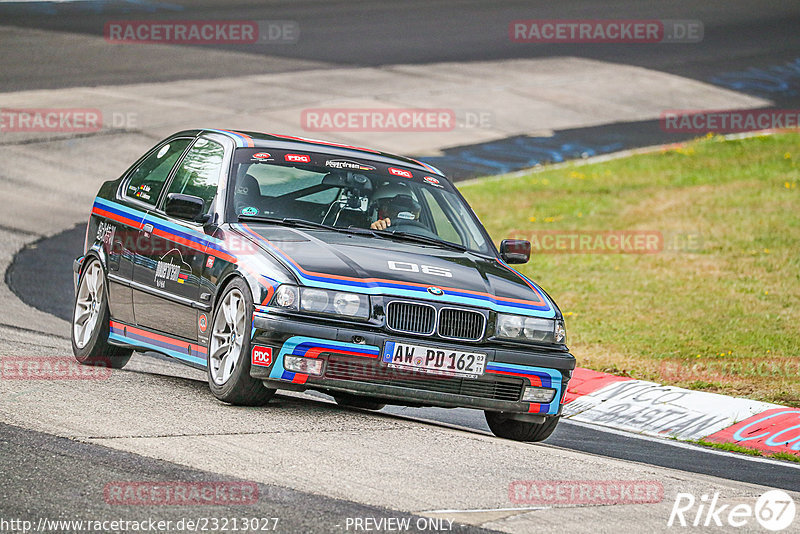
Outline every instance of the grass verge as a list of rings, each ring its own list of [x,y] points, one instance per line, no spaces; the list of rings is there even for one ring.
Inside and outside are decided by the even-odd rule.
[[[555,299],[566,316],[569,345],[582,367],[658,382],[800,407],[800,161],[800,134],[789,133],[734,140],[710,137],[657,152],[597,163],[544,170],[522,176],[487,180],[463,185],[461,190],[494,238],[524,237],[535,242],[532,261],[518,269],[542,285]],[[605,233],[636,232],[661,237],[656,253],[620,253],[591,247],[579,253],[556,253],[545,244],[544,235],[601,235]]]
[[[706,447],[753,456],[761,456],[776,459],[800,463],[800,456],[794,454],[783,452],[769,453],[765,453],[759,450],[745,447],[730,443],[725,443],[711,442],[703,440],[689,441],[691,442]]]

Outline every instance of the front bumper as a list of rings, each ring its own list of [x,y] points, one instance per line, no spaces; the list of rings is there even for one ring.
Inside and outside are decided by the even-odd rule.
[[[461,407],[525,414],[549,416],[560,414],[564,394],[576,361],[570,353],[535,349],[510,349],[488,345],[471,345],[442,340],[431,340],[349,327],[341,327],[257,312],[254,315],[252,345],[271,349],[272,357],[267,366],[263,358],[252,361],[250,374],[271,388],[296,390],[315,389],[333,393],[342,392],[384,399],[391,404],[423,406]],[[402,373],[388,368],[379,357],[387,340],[487,354],[486,373],[476,379]],[[315,376],[288,371],[284,367],[284,357],[290,355],[323,360],[322,376]],[[520,400],[527,386],[551,388],[556,390],[553,400],[545,405]]]

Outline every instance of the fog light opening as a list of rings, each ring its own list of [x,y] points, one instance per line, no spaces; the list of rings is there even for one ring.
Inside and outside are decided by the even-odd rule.
[[[322,376],[323,360],[292,356],[284,356],[284,368],[289,371],[316,376]]]
[[[556,390],[552,388],[532,387],[526,387],[522,397],[522,401],[543,404],[549,403],[555,398]]]

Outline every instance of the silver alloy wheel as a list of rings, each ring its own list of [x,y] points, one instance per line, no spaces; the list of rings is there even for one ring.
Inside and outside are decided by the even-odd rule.
[[[93,261],[82,278],[77,295],[73,323],[73,335],[76,346],[81,350],[88,344],[98,325],[98,321],[102,313],[104,290],[104,276],[102,268],[99,262]]]
[[[246,315],[244,297],[238,289],[233,289],[227,293],[215,318],[211,336],[209,365],[212,378],[217,385],[222,385],[226,383],[233,373],[239,361],[245,336]]]

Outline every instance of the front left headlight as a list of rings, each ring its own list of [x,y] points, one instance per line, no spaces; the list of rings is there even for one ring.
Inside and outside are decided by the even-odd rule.
[[[278,288],[272,302],[274,306],[292,311],[298,310],[318,314],[325,314],[367,319],[370,314],[369,296],[353,293],[327,290],[323,289],[283,285]]]
[[[566,344],[566,335],[563,321],[559,320],[531,317],[508,314],[497,314],[496,337],[500,338],[526,342]]]

